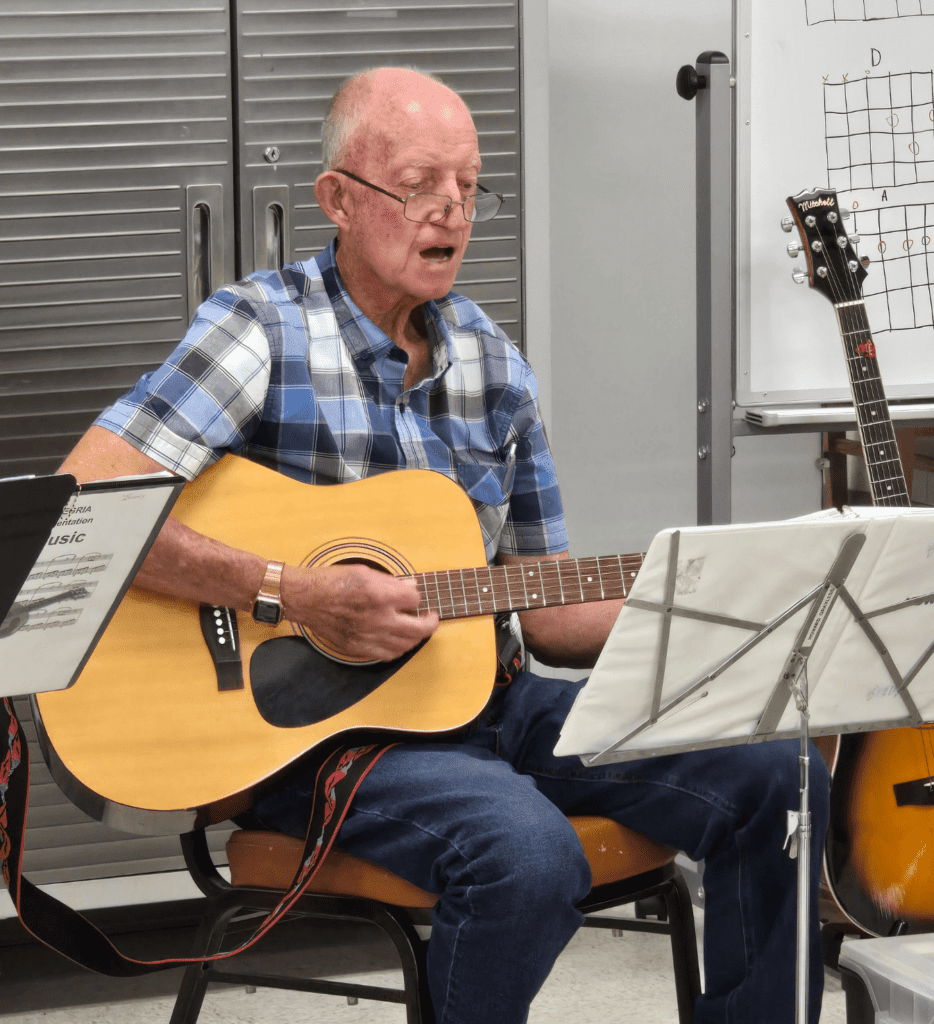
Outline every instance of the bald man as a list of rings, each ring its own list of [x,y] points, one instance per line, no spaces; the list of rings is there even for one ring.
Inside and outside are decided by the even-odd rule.
[[[342,482],[409,466],[436,470],[459,482],[476,506],[490,560],[505,564],[568,558],[558,484],[539,415],[535,377],[524,358],[477,305],[451,291],[475,222],[496,215],[502,199],[482,187],[479,145],[471,115],[460,98],[437,80],[406,69],[381,68],[345,82],[332,104],[323,132],[324,170],[315,183],[317,201],[338,232],[321,256],[223,288],[202,306],[176,353],[100,416],[62,468],[83,480],[168,469],[191,480],[228,451],[260,459],[311,485]],[[691,753],[592,769],[550,752],[580,685],[523,672],[497,692],[469,732],[442,742],[407,743],[390,749],[363,780],[337,839],[340,846],[439,894],[429,946],[429,984],[438,1024],[519,1024],[560,952],[583,920],[576,906],[589,890],[591,871],[566,814],[605,815],[706,862],[705,993],[696,1003],[696,1024],[793,1020],[796,866],[783,852],[785,812],[798,801],[797,744],[775,743]],[[266,552],[237,551],[169,520],[137,577],[138,585],[184,599],[232,607],[272,624],[282,617],[304,624],[346,656],[387,661],[432,635],[438,619],[418,610],[416,585],[355,564],[316,569],[277,563],[273,529]],[[592,666],[620,610],[617,601],[525,611],[520,616],[525,647],[546,664],[573,667]],[[315,770],[291,772],[252,812],[263,826],[304,837],[313,794]],[[811,804],[816,844],[826,829],[829,783],[817,755],[812,759]],[[812,922],[810,1020],[818,1020],[823,981],[816,913]],[[812,858],[812,908],[821,859]]]

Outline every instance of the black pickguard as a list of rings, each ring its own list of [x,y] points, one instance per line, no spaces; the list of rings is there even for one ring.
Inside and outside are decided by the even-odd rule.
[[[278,728],[295,728],[314,724],[332,717],[362,700],[390,678],[418,652],[420,645],[394,661],[366,665],[341,663],[328,658],[302,637],[274,637],[255,648],[250,663],[250,680],[255,703],[265,721]]]

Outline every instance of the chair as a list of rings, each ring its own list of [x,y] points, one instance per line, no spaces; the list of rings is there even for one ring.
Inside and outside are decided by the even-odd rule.
[[[405,1003],[408,1024],[433,1024],[434,1018],[425,976],[426,941],[420,938],[415,925],[430,924],[430,908],[438,898],[370,862],[333,849],[313,880],[314,893],[305,893],[296,908],[297,915],[325,921],[367,921],[379,926],[395,945],[402,965],[404,989],[397,989],[336,981],[239,972],[219,966],[195,964],[186,968],[170,1024],[195,1024],[209,981],[318,993]],[[593,888],[579,908],[586,913],[636,903],[637,918],[588,917],[587,926],[670,933],[680,1024],[692,1022],[694,1002],[701,989],[692,907],[687,887],[674,865],[675,851],[602,817],[570,817],[593,870]],[[210,955],[220,950],[226,929],[239,915],[250,916],[267,913],[292,882],[304,843],[276,832],[242,830],[233,833],[227,845],[231,884],[218,873],[210,857],[203,830],[181,835],[182,850],[191,875],[208,898],[208,907],[195,939],[192,956]],[[640,910],[663,904],[662,920],[639,918]]]

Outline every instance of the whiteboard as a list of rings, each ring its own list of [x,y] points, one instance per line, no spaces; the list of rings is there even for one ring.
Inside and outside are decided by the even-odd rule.
[[[797,267],[807,270],[803,256],[790,260],[785,247],[799,236],[780,231],[786,197],[816,186],[835,187],[841,207],[854,211],[846,230],[860,234],[859,252],[872,260],[863,290],[885,390],[890,400],[934,397],[934,10],[934,0],[738,0],[733,13],[735,37],[737,197],[736,402],[741,406],[850,401],[849,385],[833,307],[818,291],[792,283],[791,272]]]

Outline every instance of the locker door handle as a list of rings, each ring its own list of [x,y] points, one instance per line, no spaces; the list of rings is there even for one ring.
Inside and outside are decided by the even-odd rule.
[[[223,284],[224,268],[224,240],[223,185],[193,185],[187,187],[187,224],[188,314],[190,322],[200,304]]]
[[[289,187],[285,185],[265,185],[253,187],[253,224],[254,270],[278,270],[290,260],[289,215]]]

